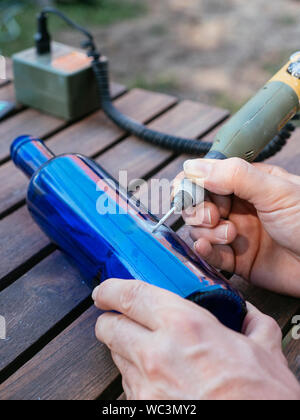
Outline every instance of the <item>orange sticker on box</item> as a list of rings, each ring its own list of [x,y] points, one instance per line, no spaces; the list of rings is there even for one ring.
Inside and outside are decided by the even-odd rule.
[[[70,53],[57,58],[52,61],[52,67],[56,69],[71,73],[82,69],[90,65],[92,58],[86,56],[85,54],[78,51],[72,51]]]

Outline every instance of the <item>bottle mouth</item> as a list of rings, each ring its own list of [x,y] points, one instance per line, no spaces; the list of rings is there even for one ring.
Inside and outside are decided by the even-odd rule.
[[[10,149],[10,153],[12,161],[15,163],[16,163],[16,159],[19,149],[27,143],[30,142],[34,141],[38,141],[38,139],[36,139],[29,135],[23,135],[16,138],[11,145]]]
[[[13,142],[10,149],[11,158],[14,163],[26,176],[30,178],[43,164],[53,158],[54,154],[48,149],[42,140],[33,137],[29,135],[23,135],[16,138]]]

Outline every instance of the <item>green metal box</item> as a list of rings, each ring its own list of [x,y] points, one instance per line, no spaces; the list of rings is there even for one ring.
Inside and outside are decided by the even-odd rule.
[[[13,62],[14,80],[17,101],[23,104],[62,118],[66,120],[72,120],[77,119],[100,107],[100,103],[95,78],[90,64],[90,60],[83,50],[73,48],[57,42],[52,42],[51,47],[51,53],[38,56],[34,47],[13,55]]]

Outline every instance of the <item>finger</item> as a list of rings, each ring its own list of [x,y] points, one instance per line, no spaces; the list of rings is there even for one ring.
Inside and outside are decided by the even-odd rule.
[[[121,374],[123,378],[126,378],[126,382],[130,387],[130,383],[134,383],[138,375],[138,371],[135,365],[117,353],[111,351],[111,355],[114,362]]]
[[[212,246],[208,240],[204,238],[200,238],[194,245],[195,250],[197,254],[201,257],[208,263],[218,269],[229,272],[235,272],[235,258],[234,253],[232,249],[229,245],[216,245]]]
[[[218,160],[198,159],[186,161],[184,165],[185,173],[186,177],[203,186],[210,191],[216,194],[223,195],[229,195],[234,194],[238,197],[251,203],[260,211],[269,211],[276,210],[278,206],[287,205],[290,198],[295,195],[292,184],[283,179],[261,171],[255,166],[239,158],[233,158],[220,161]]]
[[[119,370],[122,376],[122,383],[123,389],[126,395],[126,399],[129,400],[133,399],[135,395],[135,389],[137,385],[141,383],[139,376],[137,368],[133,364],[129,362],[121,356],[116,353],[112,352],[112,358],[115,364]]]
[[[120,372],[122,376],[131,376],[136,369],[132,363],[117,353],[112,351],[111,354],[113,360],[115,364]]]
[[[220,214],[216,205],[211,202],[206,202],[194,207],[190,207],[190,208],[184,211],[182,215],[185,222],[188,226],[200,226],[213,227],[217,225],[220,219]]]
[[[104,310],[113,310],[124,314],[134,321],[152,330],[159,328],[161,324],[160,313],[171,304],[182,306],[182,299],[173,293],[138,280],[109,279],[105,281],[93,291],[93,298],[97,307]]]
[[[215,228],[197,227],[193,227],[190,232],[191,237],[195,241],[199,240],[200,238],[204,238],[208,240],[212,245],[226,245],[232,243],[236,239],[237,235],[237,230],[234,223],[230,221],[221,221]]]
[[[221,218],[227,219],[229,216],[231,210],[232,204],[232,198],[227,196],[223,196],[211,193],[209,195],[211,199],[211,200],[217,207]]]
[[[97,339],[103,343],[113,352],[118,354],[132,363],[136,360],[136,355],[140,348],[150,342],[151,332],[123,315],[107,312],[99,317],[96,324],[95,331]]]
[[[243,330],[243,334],[265,348],[272,351],[279,350],[281,351],[282,341],[282,333],[278,325],[274,319],[266,315],[259,311],[256,307],[249,303],[247,303],[248,312],[244,322]]]
[[[185,178],[185,175],[183,171],[179,173],[172,182],[171,200],[173,200],[183,179]]]

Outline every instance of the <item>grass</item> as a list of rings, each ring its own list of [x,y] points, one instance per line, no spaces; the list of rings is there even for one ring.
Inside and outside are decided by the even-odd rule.
[[[277,23],[281,25],[286,26],[296,25],[298,22],[298,20],[296,16],[290,15],[286,15],[284,14],[277,19]]]
[[[163,93],[171,93],[178,90],[178,83],[176,79],[173,75],[167,74],[160,74],[154,79],[147,78],[141,75],[139,76],[133,81],[129,85],[129,87],[132,88],[136,87],[139,88],[152,91],[157,91]]]
[[[76,22],[89,28],[99,25],[105,26],[113,23],[136,18],[142,15],[146,12],[146,7],[144,3],[138,0],[95,0],[91,3],[83,3],[63,4],[56,7]],[[21,34],[16,40],[6,43],[1,42],[1,54],[9,56],[13,53],[32,46],[32,40],[36,29],[35,24],[35,16],[39,9],[33,1],[23,1],[24,7],[23,11],[15,18],[21,29]],[[50,30],[56,33],[67,28],[66,24],[55,17],[50,16]],[[1,17],[1,9],[0,10],[0,19]]]
[[[224,109],[227,109],[232,114],[233,114],[238,111],[241,107],[246,101],[246,100],[242,102],[234,100],[226,93],[221,93],[217,92],[219,93],[213,93],[211,96],[212,100],[211,101],[214,105]]]
[[[278,51],[266,60],[263,61],[262,65],[262,69],[267,72],[270,76],[274,76],[280,69],[289,59],[291,55],[293,52],[292,50],[288,51],[289,50],[281,50],[283,51]]]
[[[159,24],[155,24],[150,28],[149,33],[152,35],[159,36],[159,37],[164,35],[166,34],[168,29],[167,28],[165,25],[161,24],[157,23]]]

